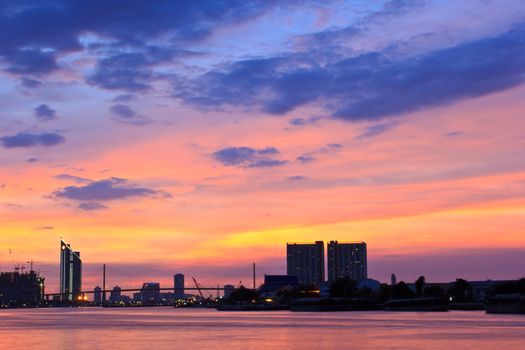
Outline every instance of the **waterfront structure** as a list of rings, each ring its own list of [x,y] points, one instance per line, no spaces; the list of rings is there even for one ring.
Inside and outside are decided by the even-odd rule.
[[[180,299],[184,298],[185,294],[184,285],[184,274],[180,273],[178,273],[174,275],[174,292],[173,297],[176,299]]]
[[[14,272],[8,272],[0,273],[0,306],[5,305],[13,305],[18,306],[23,304],[36,305],[43,300],[44,288],[44,278],[33,271],[26,273],[20,273],[16,271]]]
[[[297,276],[291,275],[265,275],[263,286],[259,287],[258,291],[262,296],[269,297],[273,297],[279,290],[286,289],[291,289],[296,288],[300,286]]]
[[[287,243],[287,276],[296,276],[300,284],[319,287],[324,280],[325,275],[324,262],[324,241],[317,241],[314,243]]]
[[[469,281],[467,282],[471,288],[473,297],[475,302],[479,302],[480,303],[485,302],[491,293],[497,286],[513,282],[513,280],[486,280],[484,281]],[[450,282],[447,291],[453,286],[454,282]]]
[[[98,286],[97,285],[94,289],[94,296],[93,300],[95,304],[101,304],[102,302],[102,288]]]
[[[80,252],[72,250],[70,245],[61,240],[60,272],[60,293],[62,297],[62,300],[80,300],[81,296],[82,278],[82,262],[80,258]]]
[[[337,241],[330,241],[327,246],[328,266],[328,281],[331,283],[340,278],[348,277],[359,282],[368,278],[367,271],[367,251],[365,242],[344,243],[340,243]]]
[[[235,289],[236,288],[232,285],[228,284],[229,285],[224,285],[224,297],[227,297],[231,295]]]

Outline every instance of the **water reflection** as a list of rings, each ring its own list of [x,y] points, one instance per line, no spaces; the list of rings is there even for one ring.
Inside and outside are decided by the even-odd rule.
[[[412,313],[365,312],[333,313],[247,312],[219,312],[207,309],[146,308],[108,309],[95,308],[77,309],[0,310],[0,349],[149,349],[153,350],[174,349],[274,349],[278,348],[297,349],[447,349],[492,349],[521,350],[525,341],[525,316],[515,315],[487,315],[482,312]]]

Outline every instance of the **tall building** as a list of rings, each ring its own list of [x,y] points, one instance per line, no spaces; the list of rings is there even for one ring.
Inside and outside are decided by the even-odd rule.
[[[365,242],[345,243],[340,243],[337,241],[330,241],[327,246],[328,264],[328,280],[330,283],[339,278],[348,277],[359,282],[368,278],[367,271],[367,251]]]
[[[391,275],[391,284],[392,286],[397,285],[397,278],[395,274],[393,272]]]
[[[184,274],[178,273],[174,275],[174,298],[176,299],[180,299],[184,298],[185,294],[184,287]]]
[[[33,271],[26,273],[20,273],[17,271],[13,272],[4,272],[0,273],[0,307],[9,305],[16,306],[23,304],[36,305],[42,301],[44,297],[44,278]]]
[[[121,291],[121,287],[117,286],[114,286],[110,294],[109,301],[112,303],[116,303],[121,301],[122,296]]]
[[[324,271],[324,245],[323,241],[317,241],[313,244],[297,243],[287,243],[287,275],[292,276],[297,276],[299,283],[303,285],[310,285],[319,287],[324,281],[325,274]]]
[[[227,284],[228,285],[224,285],[224,297],[228,297],[229,296],[234,292],[235,288],[233,285]]]
[[[102,303],[102,288],[98,286],[97,285],[94,289],[94,295],[93,299],[94,303],[98,305]]]
[[[141,301],[144,303],[155,303],[160,301],[160,283],[154,282],[146,282],[148,283],[143,283],[142,290],[141,288],[140,295]]]
[[[62,296],[62,300],[76,300],[81,297],[82,275],[82,262],[80,258],[80,252],[72,250],[69,244],[61,240],[60,278],[60,292]]]

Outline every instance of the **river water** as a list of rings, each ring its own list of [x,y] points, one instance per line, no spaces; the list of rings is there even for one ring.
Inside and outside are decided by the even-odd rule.
[[[142,349],[153,350],[176,349],[342,349],[477,349],[520,350],[525,349],[525,315],[488,315],[481,311],[429,313],[361,312],[311,313],[294,313],[286,311],[268,312],[221,312],[210,309],[179,309],[161,307],[113,309],[93,308],[71,308],[0,310],[0,349],[16,350],[21,349]]]

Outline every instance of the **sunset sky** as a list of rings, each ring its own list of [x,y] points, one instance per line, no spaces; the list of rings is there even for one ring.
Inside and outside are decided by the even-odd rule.
[[[84,290],[101,283],[101,263],[108,264],[108,284],[132,287],[151,280],[169,286],[176,271],[195,277],[203,284],[249,283],[252,261],[258,264],[258,275],[285,273],[285,243],[292,241],[367,241],[370,277],[386,282],[394,271],[399,280],[412,281],[423,273],[429,281],[525,277],[525,9],[523,0],[427,1],[423,0],[361,1],[222,1],[4,0],[0,2],[0,266],[3,272],[32,259],[46,278],[49,292],[57,289],[60,235],[82,254],[84,265]]]

